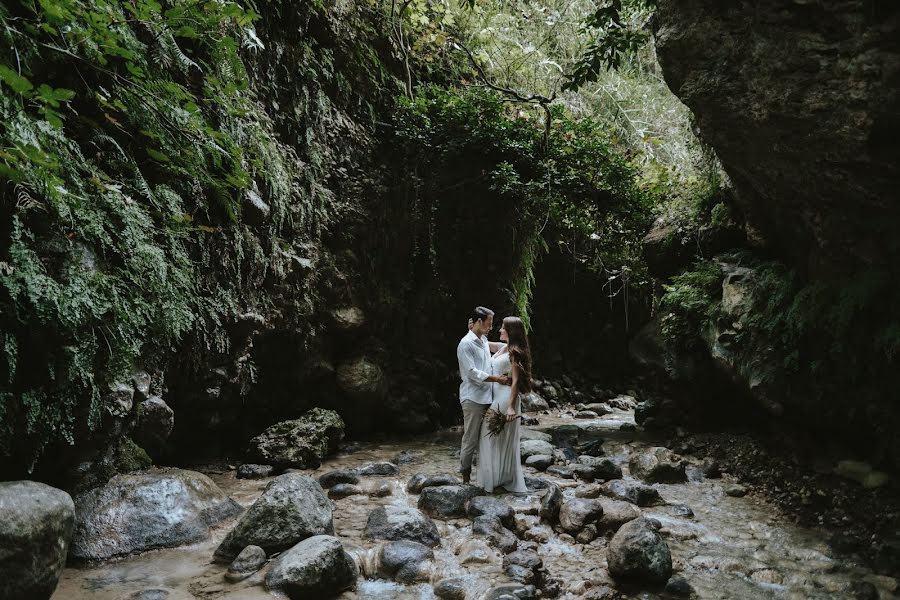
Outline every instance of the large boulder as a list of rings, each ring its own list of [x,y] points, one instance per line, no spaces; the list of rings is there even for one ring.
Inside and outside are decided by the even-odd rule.
[[[410,540],[399,540],[385,543],[379,547],[377,554],[377,571],[378,575],[387,579],[394,579],[402,583],[412,583],[424,580],[426,576],[431,574],[426,563],[434,559],[434,552],[430,547]]]
[[[553,455],[554,446],[550,442],[537,439],[526,439],[520,441],[520,456],[522,461],[524,461],[531,456],[536,455]]]
[[[75,559],[98,560],[159,548],[178,546],[207,539],[211,526],[240,512],[241,506],[226,495],[209,477],[196,472],[178,469],[161,469],[115,476],[105,485],[75,496],[76,526],[70,554]]]
[[[599,501],[603,508],[603,515],[597,524],[598,531],[602,533],[618,531],[621,526],[641,516],[642,512],[631,503],[626,501],[604,498],[600,498]]]
[[[74,527],[75,513],[72,498],[65,492],[38,482],[26,481],[0,482],[0,600],[10,600],[22,598],[45,600],[51,596],[56,587],[63,570]]]
[[[387,390],[387,384],[385,375],[381,367],[365,358],[359,358],[340,365],[337,369],[336,378],[339,388],[351,398],[358,401],[369,401],[383,398]]]
[[[505,553],[513,551],[517,546],[518,540],[515,534],[503,526],[497,517],[486,515],[476,516],[473,522],[472,534],[476,536],[484,537],[490,545]]]
[[[441,541],[436,525],[430,518],[417,509],[407,506],[389,505],[376,508],[369,513],[363,535],[367,538],[383,540],[410,540],[432,547],[440,546]]]
[[[292,600],[307,600],[313,598],[329,598],[355,586],[358,575],[358,569],[354,561],[337,538],[327,535],[316,535],[298,543],[275,559],[265,579],[266,587],[270,590],[282,593]]]
[[[468,501],[477,496],[485,495],[485,490],[472,485],[463,484],[459,485],[451,485],[430,487],[424,488],[421,492],[417,507],[431,516],[444,519],[462,517],[466,516],[466,508]]]
[[[287,549],[304,539],[317,535],[334,534],[332,506],[318,482],[298,473],[287,473],[274,479],[267,485],[262,494],[227,535],[215,552],[215,560],[229,563],[244,548],[249,545],[259,546],[269,554]]]
[[[603,485],[600,489],[601,493],[610,497],[629,502],[638,506],[645,507],[657,505],[664,503],[658,492],[655,488],[634,481],[618,480],[613,480]]]
[[[658,532],[653,522],[645,518],[639,518],[624,524],[613,537],[609,544],[608,563],[610,575],[617,581],[660,585],[665,584],[672,574],[672,562],[669,548]]]
[[[134,429],[131,434],[132,438],[143,448],[153,453],[159,452],[164,446],[174,427],[174,412],[163,399],[158,396],[150,396],[139,404],[137,412],[137,417]]]
[[[281,422],[271,426],[250,441],[247,453],[248,460],[271,465],[279,469],[290,468],[309,469],[318,467],[326,456],[335,450],[343,438],[345,428],[343,420],[336,412],[316,407],[309,411],[298,419]]]
[[[559,523],[561,528],[567,533],[575,535],[588,525],[596,524],[600,520],[603,515],[603,506],[600,501],[592,499],[578,498],[574,498],[565,501],[562,505],[559,512]]]
[[[523,394],[520,399],[522,412],[535,412],[549,410],[549,404],[545,399],[536,392],[533,391],[527,394]]]
[[[504,527],[511,529],[515,527],[514,519],[515,513],[512,507],[501,499],[490,496],[478,496],[471,499],[467,506],[467,513],[470,518],[474,518],[484,515],[497,518]]]
[[[678,483],[687,481],[684,461],[676,458],[668,449],[661,447],[653,447],[641,452],[633,454],[629,461],[629,468],[631,475],[648,483]]]

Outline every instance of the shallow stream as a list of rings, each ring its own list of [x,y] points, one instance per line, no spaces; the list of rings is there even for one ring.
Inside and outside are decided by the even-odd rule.
[[[857,598],[860,589],[875,590],[881,600],[897,597],[897,581],[834,557],[825,541],[825,532],[798,528],[758,495],[731,497],[724,493],[730,479],[703,479],[698,468],[689,468],[691,482],[680,484],[655,484],[666,505],[641,509],[645,515],[659,519],[672,554],[675,574],[686,579],[700,599],[816,599]],[[207,541],[189,546],[154,551],[114,561],[66,569],[52,600],[109,600],[272,599],[262,584],[266,569],[237,584],[223,579],[227,566],[211,563],[213,551],[234,523],[233,519],[218,526]],[[391,503],[415,505],[418,497],[405,492],[406,481],[416,473],[454,473],[458,465],[459,429],[455,428],[404,441],[360,444],[356,451],[329,458],[320,468],[307,473],[315,477],[332,469],[357,467],[374,461],[398,461],[400,476],[364,478],[362,488],[388,482],[393,492],[387,497],[353,496],[335,501],[335,533],[362,565],[377,542],[361,537],[369,512],[377,506]],[[606,570],[607,539],[601,537],[583,546],[567,536],[554,534],[537,548],[548,574],[560,582],[563,598],[577,598],[593,586],[612,585]],[[443,545],[436,549],[432,582],[451,576],[466,578],[469,598],[476,599],[491,586],[508,582],[499,552],[492,551],[485,562],[461,565],[457,551],[472,538],[469,519],[437,521]],[[654,444],[637,432],[619,431],[623,423],[633,423],[631,413],[619,410],[598,419],[577,420],[567,415],[541,415],[537,431],[566,423],[580,427],[580,440],[602,438],[605,455],[620,462],[627,475],[628,456]],[[434,599],[431,583],[407,586],[381,580],[360,578],[357,590],[344,593],[340,599]],[[196,466],[243,506],[250,506],[270,480],[236,480],[234,469]],[[524,519],[536,520],[540,491],[530,495],[504,497]],[[526,475],[554,480],[569,498],[580,483],[526,469]],[[667,598],[666,592],[633,590],[631,598]],[[693,517],[684,517],[682,504],[693,510]]]

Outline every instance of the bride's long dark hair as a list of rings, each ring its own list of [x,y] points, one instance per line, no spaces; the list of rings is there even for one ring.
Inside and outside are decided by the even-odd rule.
[[[510,316],[503,319],[503,326],[507,333],[509,339],[508,344],[508,352],[519,370],[517,379],[519,392],[528,393],[532,391],[532,360],[528,338],[522,320],[517,317]]]

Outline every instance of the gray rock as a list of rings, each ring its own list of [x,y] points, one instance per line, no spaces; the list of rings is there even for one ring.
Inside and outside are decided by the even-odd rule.
[[[272,476],[275,468],[270,465],[265,465],[246,463],[239,466],[236,472],[236,478],[241,479],[263,479]]]
[[[159,396],[151,396],[138,405],[136,424],[130,436],[142,447],[152,453],[159,452],[164,446],[174,427],[174,412]]]
[[[318,481],[322,488],[328,489],[342,483],[347,484],[358,484],[360,480],[355,470],[345,469],[328,471],[320,476],[319,475]]]
[[[359,486],[345,483],[338,483],[328,490],[328,497],[332,499],[340,499],[355,495],[359,495],[363,493],[363,491]]]
[[[549,404],[545,399],[536,392],[532,392],[527,394],[523,394],[520,398],[522,412],[536,412],[549,410]]]
[[[309,537],[334,533],[331,503],[317,482],[298,473],[286,473],[269,482],[262,494],[227,535],[215,552],[215,559],[220,562],[231,561],[247,545],[258,545],[269,554],[284,550]]]
[[[545,493],[542,499],[539,513],[541,520],[552,525],[558,522],[561,505],[563,496],[561,490],[558,486],[554,485]]]
[[[525,439],[520,441],[520,452],[521,460],[524,461],[531,456],[538,455],[553,455],[554,446],[546,441],[535,439]]]
[[[103,396],[102,403],[104,410],[111,416],[115,418],[123,418],[131,412],[133,406],[134,396],[134,386],[129,382],[117,382],[109,385],[108,392]]]
[[[484,537],[490,545],[505,553],[510,552],[516,549],[518,541],[517,537],[509,530],[504,527],[497,518],[492,516],[483,515],[476,517],[473,521],[473,526],[472,531],[474,535]]]
[[[409,481],[406,488],[409,493],[419,494],[425,487],[434,487],[448,485],[456,485],[462,483],[459,478],[450,474],[445,474],[429,475],[420,473],[413,476]]]
[[[641,518],[625,523],[613,537],[609,544],[608,557],[609,574],[618,582],[636,582],[644,584],[665,584],[672,575],[672,565],[671,556],[668,546],[648,519]]]
[[[682,577],[672,577],[665,586],[665,591],[670,594],[677,596],[688,597],[692,595],[694,591],[691,585]]]
[[[485,490],[472,485],[462,484],[460,485],[453,485],[430,487],[424,488],[421,492],[418,502],[418,508],[431,516],[444,519],[462,517],[466,515],[466,506],[469,500],[477,496],[485,495]]]
[[[471,538],[461,544],[457,552],[460,565],[481,564],[485,564],[490,563],[495,556],[495,554],[484,540],[476,538]]]
[[[588,544],[593,541],[597,537],[598,533],[598,529],[597,525],[593,524],[587,524],[576,536],[576,541],[581,544]]]
[[[336,449],[344,434],[344,422],[335,411],[319,408],[313,408],[298,419],[275,424],[250,441],[247,454],[249,460],[272,465],[279,469],[290,468],[306,469],[317,468],[325,457]]]
[[[403,583],[411,583],[419,579],[417,575],[427,570],[420,568],[420,564],[434,559],[434,552],[430,547],[410,540],[388,541],[379,547],[377,558],[377,571],[379,576],[389,579],[399,578]]]
[[[721,472],[719,462],[711,458],[705,458],[702,464],[701,468],[703,475],[707,478],[712,479],[721,477]]]
[[[385,395],[387,390],[387,383],[383,369],[366,358],[360,358],[340,365],[336,372],[336,380],[339,388],[354,400],[367,402],[365,401],[381,400]]]
[[[0,483],[0,598],[11,600],[21,598],[44,600],[52,596],[64,567],[75,524],[75,511],[72,498],[64,491],[34,481],[9,481]]]
[[[631,475],[648,483],[679,483],[687,481],[684,461],[675,458],[667,448],[655,447],[632,455],[629,461],[629,468]]]
[[[535,584],[537,577],[535,571],[532,570],[517,564],[513,564],[504,566],[504,570],[509,579],[524,584]]]
[[[520,441],[529,440],[537,440],[544,441],[549,443],[552,442],[552,437],[550,434],[540,431],[535,430],[528,428],[520,428]]]
[[[443,600],[466,600],[467,595],[465,581],[462,577],[451,578],[443,579],[435,584],[433,588],[434,595]]]
[[[635,505],[626,501],[604,498],[598,499],[603,508],[603,515],[597,524],[599,532],[616,532],[624,524],[640,517],[642,513]]]
[[[691,518],[695,517],[693,510],[689,506],[682,504],[676,504],[672,506],[673,514],[678,517]]]
[[[126,600],[168,600],[171,594],[169,590],[162,588],[150,588],[134,592],[125,597]]]
[[[275,559],[265,579],[266,586],[269,590],[286,594],[291,600],[303,600],[332,597],[355,586],[358,576],[358,570],[354,561],[344,549],[338,538],[326,535],[316,535],[298,543]]]
[[[490,496],[478,496],[471,499],[467,505],[467,515],[473,519],[479,516],[484,515],[497,518],[503,526],[509,529],[515,529],[514,518],[515,514],[514,510],[505,502],[497,498]]]
[[[590,410],[581,410],[576,412],[574,416],[577,419],[595,419],[600,416],[595,412]]]
[[[551,465],[544,471],[548,474],[564,479],[573,479],[575,475],[573,468],[561,465]]]
[[[585,406],[585,410],[595,412],[598,416],[602,416],[612,412],[612,409],[607,404],[603,403],[590,403]]]
[[[543,471],[553,464],[553,457],[550,455],[530,455],[525,461],[526,466],[530,466],[538,470]]]
[[[590,456],[582,456],[577,459],[582,465],[589,467],[589,471],[585,469],[576,469],[575,473],[586,480],[591,481],[596,479],[609,481],[610,480],[622,478],[622,471],[618,464],[608,458],[601,458]]]
[[[131,376],[131,380],[134,391],[134,400],[141,402],[149,398],[150,396],[150,390],[151,378],[150,374],[142,370],[135,370]]]
[[[531,600],[537,597],[537,591],[534,585],[529,585],[518,583],[512,583],[498,585],[487,590],[478,600]]]
[[[560,509],[559,516],[559,522],[561,529],[574,536],[586,526],[598,522],[603,515],[603,506],[600,501],[591,499],[575,498],[564,501]]]
[[[380,462],[376,463],[369,463],[357,469],[357,473],[361,476],[390,476],[399,474],[399,468],[395,464],[388,462]]]
[[[241,506],[230,498],[208,477],[196,472],[178,469],[161,469],[115,476],[105,485],[80,494],[75,498],[76,524],[70,555],[74,558],[86,560],[100,560],[157,548],[174,547],[207,539],[211,526],[240,512]]]
[[[725,489],[725,494],[732,497],[742,497],[746,495],[748,491],[746,487],[738,484],[730,484]]]
[[[537,570],[543,568],[543,561],[535,550],[519,550],[506,555],[503,560],[503,566],[505,567],[512,564],[519,565],[528,569]]]
[[[228,581],[235,582],[243,580],[259,570],[266,563],[266,552],[261,548],[251,544],[242,550],[230,565],[225,577]]]
[[[368,489],[366,493],[371,497],[385,497],[393,494],[393,488],[391,484],[386,482],[382,482],[376,486]]]
[[[408,540],[415,541],[430,547],[440,546],[440,537],[435,523],[421,511],[411,507],[391,505],[376,508],[369,513],[363,534],[365,538],[384,540]]]
[[[613,480],[601,486],[601,492],[606,495],[635,504],[641,507],[655,506],[664,503],[658,492],[655,488],[632,481],[620,480]]]

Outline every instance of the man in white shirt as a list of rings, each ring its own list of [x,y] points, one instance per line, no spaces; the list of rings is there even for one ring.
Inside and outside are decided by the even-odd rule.
[[[460,399],[464,420],[464,427],[461,448],[461,471],[464,483],[469,483],[474,452],[478,448],[481,423],[484,413],[492,402],[492,382],[509,385],[509,378],[504,375],[498,376],[491,375],[491,356],[487,334],[492,330],[493,311],[479,305],[472,313],[472,328],[461,340],[457,349],[457,355],[462,382],[460,386]]]

